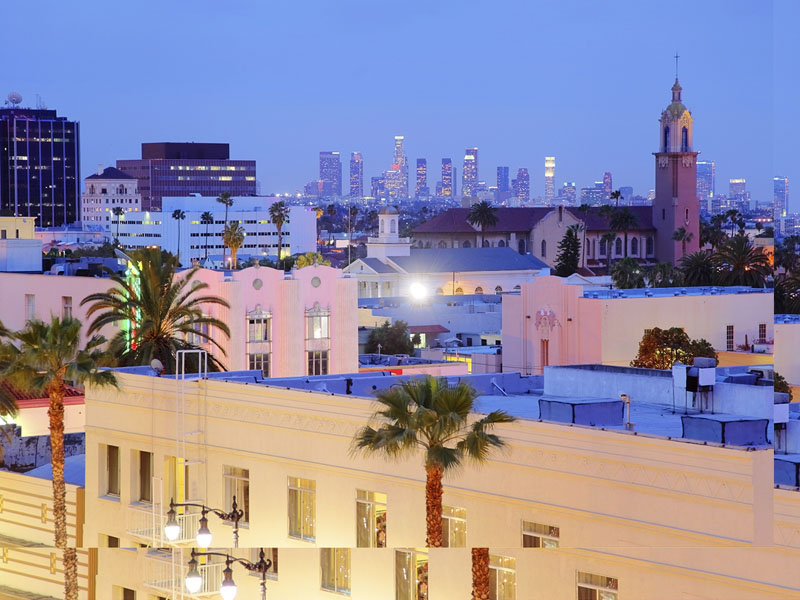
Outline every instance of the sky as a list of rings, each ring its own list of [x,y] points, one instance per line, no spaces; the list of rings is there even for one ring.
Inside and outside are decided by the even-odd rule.
[[[465,147],[479,147],[480,178],[493,186],[497,165],[529,168],[533,196],[543,196],[544,156],[556,156],[556,185],[568,180],[587,187],[611,170],[615,187],[630,185],[641,195],[653,187],[659,113],[669,104],[677,51],[684,102],[695,118],[694,141],[701,159],[717,163],[717,193],[726,193],[728,178],[745,177],[753,197],[765,202],[772,197],[772,177],[779,172],[794,179],[794,206],[800,210],[800,170],[796,149],[788,144],[799,126],[792,110],[798,96],[798,4],[793,0],[720,0],[655,2],[576,0],[554,2],[459,0],[408,0],[402,3],[367,0],[226,0],[108,2],[35,0],[24,9],[6,2],[0,6],[4,45],[0,82],[0,97],[13,90],[22,94],[24,105],[35,106],[37,93],[49,107],[81,122],[83,176],[120,158],[138,158],[142,141],[229,142],[232,158],[255,159],[262,193],[293,192],[318,176],[318,151],[341,151],[346,181],[350,151],[364,154],[366,180],[390,167],[394,135],[404,135],[410,166],[419,157],[428,158],[430,187],[435,185],[440,158],[452,156],[460,174]]]

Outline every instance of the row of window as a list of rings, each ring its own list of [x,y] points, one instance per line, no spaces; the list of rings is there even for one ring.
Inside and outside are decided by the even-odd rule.
[[[223,232],[194,232],[190,233],[190,237],[223,237]],[[257,236],[278,236],[277,230],[270,232],[260,232],[246,233],[246,235]],[[290,231],[283,231],[281,236],[285,237],[290,236]]]

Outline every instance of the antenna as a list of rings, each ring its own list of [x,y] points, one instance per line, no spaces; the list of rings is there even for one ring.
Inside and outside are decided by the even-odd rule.
[[[18,106],[22,100],[22,95],[17,92],[12,92],[8,94],[6,104],[10,104],[14,106]]]
[[[678,65],[679,55],[676,50],[676,53],[674,57],[675,59],[675,65],[676,81],[678,78]]]
[[[37,93],[36,95],[37,101],[37,109],[43,110],[48,109],[46,105],[42,100],[41,96]]]

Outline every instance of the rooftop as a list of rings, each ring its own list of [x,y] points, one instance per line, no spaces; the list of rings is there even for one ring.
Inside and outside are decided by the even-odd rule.
[[[386,259],[407,273],[438,273],[492,271],[540,270],[549,268],[544,262],[530,255],[522,255],[509,247],[496,247],[492,248],[453,248],[431,249],[411,249],[411,256],[393,256]]]
[[[774,314],[774,324],[800,324],[800,314]]]
[[[86,177],[86,180],[133,180],[135,178],[120,170],[114,167],[108,167],[103,170],[102,174],[98,174],[96,173],[90,176]]]
[[[625,298],[661,297],[682,296],[696,296],[719,295],[772,293],[772,289],[764,288],[754,288],[743,286],[732,286],[730,287],[681,287],[659,288],[620,289],[602,290],[589,290],[584,292],[583,298],[602,299]]]

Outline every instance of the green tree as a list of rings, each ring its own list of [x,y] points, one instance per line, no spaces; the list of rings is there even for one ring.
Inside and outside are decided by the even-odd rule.
[[[485,244],[484,235],[486,227],[490,227],[496,225],[498,221],[496,214],[496,209],[486,200],[472,204],[467,220],[471,225],[479,227],[481,234],[481,248]]]
[[[581,252],[581,245],[579,235],[579,225],[572,225],[567,228],[561,240],[558,245],[558,254],[556,258],[556,274],[561,277],[566,277],[578,271]]]
[[[769,258],[760,247],[755,247],[746,235],[737,235],[724,241],[718,248],[712,259],[717,270],[717,280],[720,285],[729,286],[736,286],[765,287],[767,277],[772,274]]]
[[[280,269],[282,262],[281,252],[282,248],[282,231],[284,224],[289,223],[290,213],[289,207],[284,200],[272,204],[269,209],[270,220],[277,230],[278,236],[278,248],[277,263]]]
[[[401,354],[413,354],[414,347],[410,335],[406,321],[399,320],[392,324],[387,320],[382,325],[371,330],[364,350],[368,353],[377,353],[379,344],[381,353],[390,355]]]
[[[683,275],[681,271],[670,262],[663,262],[655,265],[648,270],[646,274],[646,278],[648,282],[649,287],[657,288],[672,287],[683,285]]]
[[[600,242],[601,250],[605,247],[607,262],[607,270],[608,274],[611,274],[611,265],[614,248],[614,244],[617,238],[617,234],[613,232],[606,232],[601,235]]]
[[[181,222],[185,219],[186,215],[185,211],[179,209],[175,209],[172,213],[172,219],[177,220],[178,226],[178,234],[177,255],[178,261],[180,264],[180,250],[181,226]]]
[[[47,394],[51,452],[54,535],[55,546],[62,550],[65,585],[65,600],[78,600],[77,549],[68,545],[66,494],[64,474],[64,400],[67,382],[82,386],[88,384],[99,387],[117,386],[117,382],[113,371],[100,369],[112,363],[112,357],[102,349],[106,341],[102,336],[95,335],[81,348],[81,323],[77,319],[52,317],[50,322],[30,320],[23,329],[12,333],[4,329],[1,354],[4,367],[0,379],[7,381],[17,389],[34,394]]]
[[[614,200],[615,201],[615,205],[618,209],[619,205],[619,200],[621,197],[621,192],[618,190],[616,190],[611,192],[609,196],[610,200]]]
[[[494,411],[479,419],[472,417],[477,392],[465,382],[450,387],[445,380],[428,376],[409,380],[377,392],[377,408],[372,419],[376,427],[364,426],[355,434],[352,451],[383,455],[388,458],[401,458],[423,452],[426,475],[426,542],[429,547],[441,547],[443,539],[442,515],[443,475],[457,470],[467,459],[479,465],[485,463],[492,451],[505,446],[505,441],[492,431],[496,425],[515,421],[513,417],[502,411]]]
[[[225,323],[204,313],[202,308],[219,307],[229,308],[229,304],[221,298],[202,294],[209,286],[194,279],[199,268],[195,267],[177,274],[178,262],[173,255],[149,248],[143,248],[128,255],[129,275],[119,275],[109,271],[114,286],[106,292],[92,294],[83,299],[81,306],[91,303],[86,316],[94,318],[89,327],[88,334],[94,334],[107,325],[117,324],[121,329],[111,341],[109,348],[122,366],[147,365],[156,357],[169,372],[175,372],[177,350],[199,348],[192,340],[197,340],[202,344],[210,344],[224,355],[224,351],[215,338],[230,336],[230,330]],[[211,354],[208,359],[212,368],[221,369],[221,363]]]
[[[295,266],[299,269],[309,266],[330,266],[331,263],[323,257],[321,253],[315,252],[308,252],[299,256],[298,256],[295,262]]]
[[[631,257],[626,257],[615,262],[611,269],[611,276],[615,287],[619,289],[629,289],[645,287],[645,274],[642,268],[636,259]]]
[[[223,242],[225,246],[231,249],[232,255],[232,261],[231,268],[235,270],[238,266],[237,257],[238,251],[244,243],[245,237],[245,231],[238,221],[233,221],[226,225],[223,234]]]
[[[215,200],[219,203],[223,204],[225,208],[224,226],[227,227],[228,221],[228,212],[229,208],[233,206],[234,201],[230,192],[224,192]],[[225,257],[226,251],[226,247],[223,243],[223,263]]]
[[[776,277],[774,292],[774,309],[776,314],[800,314],[800,277],[792,274],[782,274]]]
[[[119,227],[121,218],[125,212],[122,207],[117,206],[112,209],[112,213],[116,218],[116,238],[119,239]]]
[[[715,267],[712,259],[712,255],[705,251],[701,250],[683,256],[680,260],[680,269],[683,275],[685,285],[690,286],[708,286],[713,285],[715,277]]]
[[[691,242],[694,238],[694,233],[687,231],[685,227],[681,226],[673,232],[672,237],[673,241],[681,242],[682,250],[682,257],[686,255],[686,244]]]
[[[629,208],[624,207],[621,209],[615,209],[609,220],[609,224],[612,231],[617,232],[622,232],[624,237],[624,249],[623,256],[628,257],[628,231],[635,228],[638,224],[638,220],[634,214]]]
[[[703,220],[700,223],[700,238],[699,242],[702,249],[707,243],[711,248],[712,252],[722,241],[728,237],[722,228],[722,224],[724,217],[720,220],[721,215],[715,215],[710,222]]]
[[[707,357],[717,359],[717,354],[712,345],[704,339],[692,340],[683,329],[676,327],[661,329],[656,327],[646,332],[640,342],[637,357],[630,363],[632,367],[658,369],[664,370],[671,369],[673,364],[678,361],[690,365],[695,357]]]
[[[200,222],[206,227],[205,231],[204,244],[204,257],[207,261],[208,255],[208,240],[209,234],[208,230],[210,224],[213,224],[213,215],[210,211],[206,211],[201,214]]]
[[[791,387],[785,378],[777,372],[774,372],[774,392],[785,393],[789,395],[790,402],[794,401],[793,400],[793,391]]]

